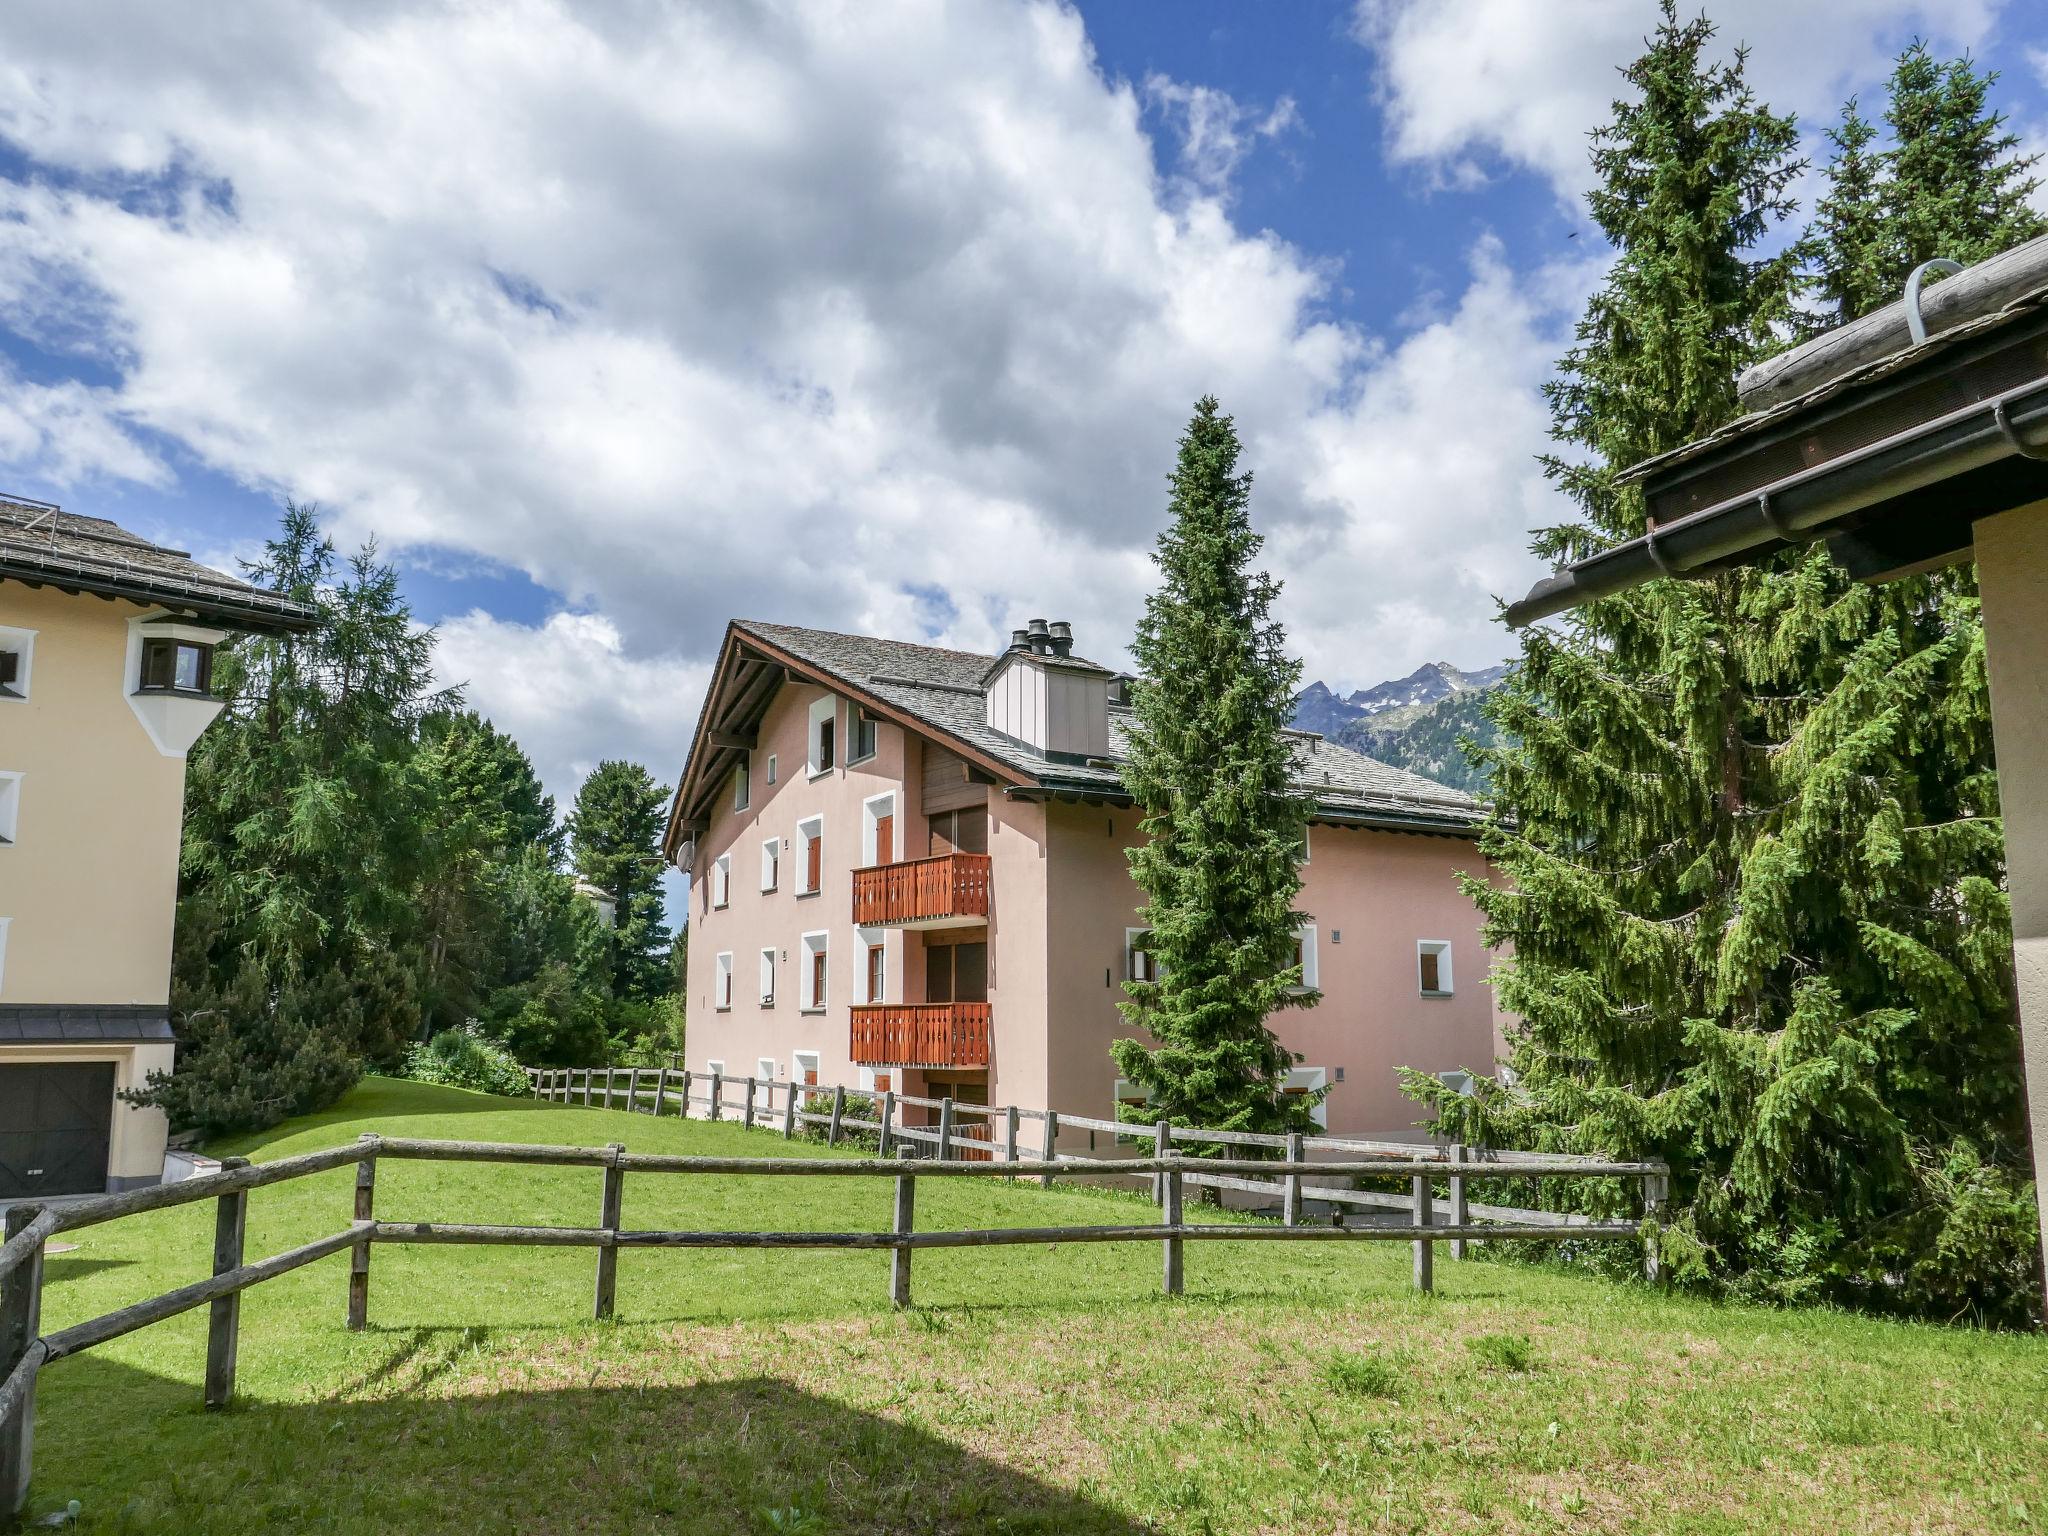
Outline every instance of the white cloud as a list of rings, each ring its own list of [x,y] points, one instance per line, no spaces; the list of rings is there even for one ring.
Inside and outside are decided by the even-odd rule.
[[[115,392],[69,380],[48,384],[30,382],[0,364],[0,462],[64,487],[97,480],[120,479],[156,486],[167,485],[172,477],[158,456],[137,439],[123,418]]]
[[[1432,0],[1357,0],[1354,31],[1376,56],[1391,155],[1427,168],[1451,186],[1483,184],[1489,167],[1503,164],[1530,168],[1548,177],[1563,196],[1574,196],[1589,183],[1586,136],[1625,87],[1616,70],[1634,58],[1657,19],[1649,0],[1468,0],[1449,6]],[[1750,76],[1763,102],[1809,120],[1831,120],[1844,97],[1885,77],[1899,48],[1917,36],[1944,50],[1974,49],[1984,41],[2001,9],[2001,0],[1833,0],[1826,5],[1772,0],[1718,0],[1711,8],[1722,46],[1751,45]],[[1699,7],[1685,4],[1680,13],[1689,19]]]
[[[585,777],[605,758],[622,757],[645,763],[664,782],[672,783],[695,723],[695,705],[708,682],[709,665],[674,655],[639,657],[629,655],[618,628],[600,615],[560,612],[537,626],[507,622],[479,609],[442,622],[436,656],[437,684],[463,687],[468,704],[518,740],[565,815]]]
[[[1240,165],[1260,140],[1273,140],[1305,126],[1294,99],[1283,95],[1270,108],[1261,109],[1244,104],[1220,88],[1178,81],[1154,72],[1143,84],[1147,103],[1167,118],[1180,140],[1179,162],[1183,173],[1202,192],[1225,194]]]
[[[0,131],[51,174],[0,185],[0,321],[87,353],[119,383],[93,396],[100,423],[146,428],[247,484],[321,502],[344,547],[375,531],[388,552],[444,551],[522,571],[577,611],[534,627],[473,613],[444,626],[444,669],[531,749],[558,795],[599,757],[633,753],[673,776],[719,633],[735,613],[987,647],[1028,614],[1073,618],[1086,652],[1115,661],[1143,599],[1175,438],[1195,397],[1213,389],[1240,420],[1291,628],[1316,672],[1352,684],[1398,674],[1436,654],[1464,663],[1502,654],[1489,591],[1518,589],[1532,571],[1519,549],[1544,497],[1529,460],[1543,442],[1532,391],[1559,347],[1574,280],[1549,273],[1520,284],[1482,247],[1469,289],[1423,330],[1390,344],[1327,318],[1329,269],[1272,234],[1239,231],[1227,206],[1228,171],[1249,143],[1287,132],[1292,112],[1148,86],[1153,102],[1180,113],[1190,157],[1169,173],[1155,164],[1138,93],[1102,77],[1076,13],[1049,3],[703,6],[676,13],[528,0],[510,8],[280,0],[208,29],[146,0],[89,8],[37,0],[0,9]],[[83,427],[67,450],[107,475],[162,476]]]

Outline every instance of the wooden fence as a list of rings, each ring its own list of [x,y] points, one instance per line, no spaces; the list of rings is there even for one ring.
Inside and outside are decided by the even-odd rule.
[[[750,1128],[778,1128],[788,1138],[800,1127],[824,1127],[828,1144],[836,1145],[848,1131],[873,1132],[884,1157],[904,1146],[936,1156],[1001,1162],[1006,1176],[1018,1177],[1020,1154],[1034,1146],[1040,1163],[1069,1164],[1093,1160],[1056,1150],[1061,1131],[1085,1131],[1148,1147],[1156,1160],[1181,1147],[1253,1148],[1305,1167],[1297,1171],[1258,1157],[1232,1164],[1205,1157],[1184,1165],[1184,1185],[1263,1195],[1279,1204],[1285,1226],[1299,1226],[1308,1198],[1336,1206],[1411,1212],[1419,1224],[1462,1227],[1475,1222],[1557,1229],[1543,1234],[1554,1239],[1617,1235],[1616,1225],[1578,1214],[1468,1200],[1467,1179],[1569,1177],[1589,1169],[1640,1182],[1642,1218],[1650,1222],[1668,1194],[1669,1168],[1662,1162],[1626,1163],[1578,1156],[1332,1136],[1281,1135],[1141,1125],[1018,1106],[980,1106],[951,1100],[662,1068],[527,1069],[536,1097],[556,1102],[733,1119]],[[1351,1188],[1350,1175],[1367,1171],[1397,1178],[1407,1162],[1427,1163],[1447,1192],[1420,1205],[1431,1179],[1416,1174],[1410,1194]],[[1163,1182],[1144,1163],[1112,1158],[1104,1164],[1110,1177],[1147,1177],[1156,1204],[1164,1200]],[[1433,1239],[1416,1239],[1415,1284],[1430,1288]],[[1645,1237],[1645,1273],[1656,1279],[1659,1264],[1653,1230],[1631,1222],[1625,1235]],[[936,1125],[910,1126],[900,1116],[906,1106],[936,1112]],[[1316,1153],[1373,1160],[1361,1171],[1338,1161],[1311,1161]],[[1463,1259],[1471,1237],[1436,1234],[1449,1240],[1452,1259]],[[1510,1235],[1491,1228],[1479,1238]],[[868,1114],[848,1114],[849,1102]]]
[[[743,1124],[771,1126],[779,1088],[781,1132],[790,1137],[798,1124],[824,1126],[831,1142],[854,1130],[875,1130],[885,1155],[859,1158],[719,1157],[631,1154],[619,1142],[597,1147],[422,1140],[365,1134],[357,1143],[255,1165],[228,1158],[218,1174],[55,1206],[20,1201],[7,1209],[0,1253],[0,1517],[18,1512],[26,1501],[32,1461],[34,1398],[38,1373],[50,1363],[204,1305],[210,1312],[203,1396],[208,1408],[225,1407],[235,1389],[241,1292],[329,1256],[348,1253],[345,1325],[355,1331],[367,1325],[372,1252],[382,1242],[595,1248],[595,1318],[613,1315],[619,1251],[630,1248],[844,1249],[890,1253],[889,1297],[897,1307],[910,1305],[912,1256],[921,1249],[1085,1242],[1160,1243],[1164,1292],[1183,1290],[1183,1246],[1190,1241],[1327,1240],[1414,1241],[1417,1285],[1430,1287],[1432,1243],[1492,1238],[1632,1238],[1655,1229],[1627,1221],[1508,1220],[1452,1196],[1453,1219],[1441,1224],[1432,1183],[1466,1166],[1489,1177],[1609,1177],[1642,1181],[1648,1216],[1661,1196],[1665,1165],[1506,1154],[1478,1163],[1454,1163],[1439,1149],[1410,1148],[1349,1161],[1308,1162],[1290,1138],[1281,1159],[1191,1159],[1171,1150],[1176,1132],[1162,1123],[1149,1133],[1156,1155],[1128,1159],[1051,1155],[1060,1124],[1091,1125],[1129,1135],[1131,1127],[1042,1114],[1045,1156],[1026,1157],[1018,1146],[1020,1110],[981,1111],[1003,1117],[1002,1159],[984,1160],[911,1156],[914,1147],[948,1150],[964,1141],[954,1117],[978,1107],[881,1095],[875,1117],[849,1115],[846,1090],[711,1079],[694,1101],[688,1072],[649,1072],[602,1072],[605,1099],[616,1104],[622,1076],[628,1105],[683,1114],[700,1105],[715,1120],[735,1108]],[[208,1200],[217,1205],[211,1276],[47,1334],[40,1320],[46,1242],[56,1235],[138,1214]],[[825,1232],[630,1230],[620,1226],[626,1174],[882,1178],[894,1180],[893,1220],[888,1230]],[[592,1167],[602,1173],[596,1225],[585,1227],[462,1224],[380,1219],[375,1210],[377,1167],[391,1159]],[[916,1183],[931,1178],[1133,1177],[1152,1179],[1161,1214],[1158,1223],[916,1231]],[[352,1219],[340,1230],[252,1263],[244,1253],[249,1191],[354,1165]],[[1411,1178],[1410,1223],[1398,1226],[1309,1226],[1300,1223],[1301,1180],[1306,1176]],[[1183,1216],[1187,1183],[1278,1179],[1287,1194],[1287,1224],[1196,1224]],[[899,1104],[936,1105],[940,1123],[931,1129],[895,1123]],[[536,1092],[561,1101],[573,1074],[536,1073]],[[583,1073],[580,1101],[593,1102],[594,1074]]]

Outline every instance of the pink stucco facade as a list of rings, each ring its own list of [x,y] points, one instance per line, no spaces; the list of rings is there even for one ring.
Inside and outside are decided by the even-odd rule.
[[[926,851],[922,734],[901,724],[879,722],[873,756],[814,775],[806,771],[814,707],[828,699],[837,743],[847,743],[852,705],[817,685],[793,680],[780,687],[758,725],[744,809],[728,782],[696,844],[690,905],[688,1067],[790,1081],[814,1060],[820,1083],[872,1083],[851,1057],[851,1009],[860,1003],[924,1001],[927,944],[962,938],[986,943],[991,1039],[988,1069],[947,1075],[897,1067],[888,1076],[898,1091],[945,1093],[1094,1116],[1113,1116],[1117,1082],[1107,1045],[1128,1030],[1117,1009],[1138,899],[1124,853],[1137,839],[1137,813],[1125,807],[1068,803],[986,789],[991,897],[986,925],[948,935],[853,925],[853,870],[874,862],[874,814],[891,813],[898,860]],[[1468,839],[1315,824],[1301,901],[1321,1000],[1277,1017],[1275,1029],[1308,1074],[1322,1072],[1330,1130],[1380,1136],[1413,1136],[1417,1108],[1398,1092],[1397,1068],[1492,1070],[1499,1040],[1478,916],[1455,877],[1484,868]],[[1424,942],[1447,944],[1448,996],[1422,996],[1416,946]],[[823,827],[819,891],[802,895],[805,827]],[[819,934],[827,955],[821,1007],[803,995]],[[868,996],[868,945],[883,946],[883,995]],[[776,888],[762,890],[762,843],[777,841]],[[773,952],[773,1002],[760,1001],[760,953]],[[720,997],[720,956],[731,956],[730,1003]]]

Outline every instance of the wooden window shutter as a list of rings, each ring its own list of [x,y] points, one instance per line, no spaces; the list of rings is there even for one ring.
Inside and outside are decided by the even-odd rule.
[[[878,816],[876,826],[876,850],[875,863],[886,864],[894,861],[894,844],[893,837],[894,819],[893,814]]]
[[[867,956],[868,963],[867,1000],[870,1004],[882,1002],[885,995],[886,955],[884,947],[879,944],[868,947]]]
[[[812,989],[811,1003],[814,1008],[826,1007],[827,955],[826,950],[820,949],[813,952],[812,959]]]
[[[806,891],[816,891],[821,888],[822,866],[822,833],[808,839],[806,853]]]
[[[1439,955],[1434,951],[1425,950],[1420,953],[1420,978],[1421,990],[1425,992],[1436,992],[1441,990],[1439,983]]]

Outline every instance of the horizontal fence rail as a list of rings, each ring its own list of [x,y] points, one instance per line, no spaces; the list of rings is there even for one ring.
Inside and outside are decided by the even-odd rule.
[[[1669,1178],[1667,1165],[1369,1142],[1350,1138],[1265,1137],[1135,1126],[1049,1112],[916,1097],[658,1069],[533,1070],[534,1092],[543,1099],[724,1119],[794,1137],[799,1127],[821,1129],[828,1144],[872,1132],[878,1156],[748,1157],[631,1153],[619,1142],[600,1147],[435,1140],[365,1134],[356,1143],[252,1165],[230,1158],[219,1171],[180,1182],[49,1207],[24,1201],[7,1208],[0,1251],[0,1518],[19,1512],[28,1498],[36,1378],[45,1365],[202,1306],[210,1308],[204,1402],[224,1408],[234,1394],[241,1292],[327,1257],[349,1253],[346,1327],[367,1327],[372,1251],[381,1243],[587,1248],[597,1251],[593,1315],[601,1321],[614,1313],[618,1254],[629,1248],[819,1249],[885,1252],[890,1256],[889,1297],[897,1307],[911,1304],[911,1259],[919,1250],[1073,1243],[1159,1243],[1165,1293],[1184,1290],[1184,1244],[1221,1241],[1412,1241],[1417,1286],[1431,1288],[1434,1243],[1510,1239],[1553,1241],[1642,1238],[1655,1276],[1656,1214]],[[40,1322],[45,1245],[56,1235],[142,1213],[211,1200],[217,1207],[212,1275],[48,1334]],[[893,1217],[887,1230],[808,1232],[635,1229],[622,1225],[624,1181],[627,1175],[877,1179],[893,1180]],[[597,1222],[588,1228],[395,1220],[375,1214],[377,1166],[388,1159],[594,1168],[602,1175]],[[915,1185],[931,1179],[1143,1178],[1151,1183],[1160,1221],[920,1231],[915,1228]],[[348,1167],[355,1168],[352,1217],[345,1228],[250,1262],[243,1253],[249,1191]],[[1489,1178],[1593,1177],[1638,1181],[1643,1195],[1643,1219],[1604,1220],[1466,1203],[1462,1181],[1481,1174]],[[1408,1195],[1316,1187],[1315,1199],[1366,1198],[1408,1211],[1407,1225],[1306,1225],[1301,1220],[1304,1179],[1409,1179]],[[1194,1223],[1185,1220],[1184,1193],[1189,1184],[1283,1194],[1284,1224]],[[1151,1155],[1092,1157],[1057,1152],[1061,1125],[1131,1138]],[[1274,1150],[1278,1157],[1190,1157],[1175,1143]],[[929,1127],[901,1123],[905,1107],[936,1115]],[[1034,1122],[1035,1155],[1022,1145],[1026,1120]],[[1349,1155],[1310,1161],[1308,1149]],[[1437,1181],[1449,1182],[1448,1204],[1434,1194]]]

